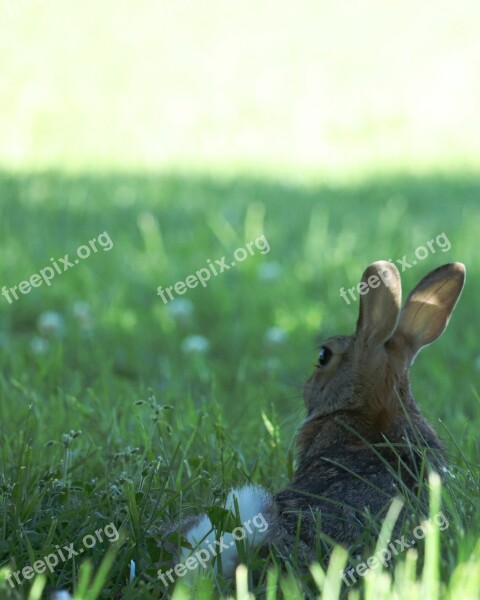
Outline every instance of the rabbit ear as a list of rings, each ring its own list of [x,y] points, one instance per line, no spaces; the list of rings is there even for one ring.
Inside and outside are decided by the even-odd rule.
[[[465,277],[465,266],[461,263],[450,263],[437,268],[426,275],[410,293],[401,312],[399,322],[395,336],[396,341],[403,338],[411,362],[420,349],[436,340],[444,331],[463,288]]]
[[[359,287],[360,295],[360,308],[356,331],[357,342],[362,346],[380,345],[385,343],[394,333],[399,316],[401,301],[401,284],[399,272],[395,265],[386,261],[377,261],[368,266],[363,275]]]

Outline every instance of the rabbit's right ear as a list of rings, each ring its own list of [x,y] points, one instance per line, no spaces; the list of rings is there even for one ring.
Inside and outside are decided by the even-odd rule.
[[[383,345],[393,334],[396,328],[400,311],[401,299],[401,284],[399,272],[394,264],[386,261],[377,261],[368,266],[364,273],[359,287],[360,293],[360,308],[356,331],[356,338],[358,346],[360,352],[369,347]]]
[[[450,263],[442,266],[428,273],[417,285],[409,295],[401,312],[397,330],[395,334],[395,340],[405,345],[410,364],[420,349],[436,340],[444,331],[458,299],[462,291],[465,279],[465,266],[461,263]]]

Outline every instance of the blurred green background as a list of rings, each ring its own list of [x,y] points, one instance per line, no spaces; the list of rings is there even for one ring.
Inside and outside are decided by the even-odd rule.
[[[0,295],[0,416],[3,527],[0,565],[19,568],[49,551],[50,546],[91,530],[96,519],[114,519],[128,537],[106,585],[106,597],[150,597],[137,578],[128,583],[129,560],[151,572],[159,551],[149,543],[149,526],[177,518],[181,506],[191,512],[219,500],[228,486],[252,480],[278,490],[293,469],[293,435],[302,418],[301,388],[315,361],[321,336],[353,332],[359,304],[345,304],[338,290],[356,285],[366,265],[377,259],[412,259],[416,248],[444,232],[451,244],[449,251],[432,253],[402,275],[405,295],[426,272],[445,262],[462,261],[467,265],[467,286],[444,337],[420,355],[413,370],[413,386],[420,404],[446,442],[453,464],[478,471],[479,368],[478,329],[479,264],[476,245],[480,223],[480,81],[479,4],[473,0],[382,3],[370,1],[227,2],[199,0],[43,2],[4,0],[0,6],[0,171],[0,285],[10,288],[86,242],[106,230],[114,244],[110,251],[97,253],[11,304]],[[264,233],[271,251],[253,256],[167,306],[157,297],[157,285],[165,288]],[[65,563],[48,582],[71,588],[77,579],[74,566]],[[465,557],[479,533],[477,528],[452,532]],[[105,549],[95,548],[91,559],[97,565]],[[69,442],[61,435],[73,430],[83,433]]]

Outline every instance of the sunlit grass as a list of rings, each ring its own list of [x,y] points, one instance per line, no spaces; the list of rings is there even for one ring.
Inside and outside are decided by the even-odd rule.
[[[23,7],[12,17],[4,4],[0,9],[0,57],[2,61],[2,109],[0,113],[0,163],[11,168],[167,170],[188,173],[287,175],[298,180],[347,180],[385,172],[473,172],[480,161],[478,103],[480,97],[478,28],[479,6],[475,0],[380,3],[369,0],[346,2],[303,0],[294,3],[206,0],[139,0],[133,9],[129,3],[87,0],[11,3]]]

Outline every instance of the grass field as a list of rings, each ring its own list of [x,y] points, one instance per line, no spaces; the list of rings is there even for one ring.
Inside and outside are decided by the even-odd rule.
[[[153,576],[160,551],[149,534],[153,526],[178,517],[181,505],[188,514],[219,502],[229,486],[254,480],[278,490],[292,470],[293,435],[302,415],[301,386],[316,358],[317,335],[353,331],[358,306],[340,299],[339,288],[355,285],[364,265],[377,258],[411,258],[416,248],[444,231],[452,245],[448,252],[438,251],[404,273],[404,285],[409,288],[428,270],[444,262],[460,259],[467,265],[469,281],[446,335],[419,357],[413,372],[413,387],[422,406],[446,442],[458,481],[454,506],[458,518],[442,536],[442,571],[447,582],[456,564],[468,560],[480,533],[478,525],[478,369],[476,297],[479,293],[475,241],[478,229],[478,181],[449,178],[385,180],[350,188],[303,188],[241,179],[224,185],[205,179],[37,176],[19,178],[2,175],[0,194],[11,202],[1,221],[3,245],[2,283],[12,287],[69,252],[71,261],[77,247],[106,230],[114,246],[108,252],[101,250],[12,304],[1,297],[2,359],[2,543],[4,558],[15,571],[54,551],[54,544],[76,542],[112,520],[125,537],[105,582],[106,597],[157,598],[160,586],[143,583],[144,574]],[[155,290],[184,279],[211,260],[228,255],[264,232],[271,251],[255,255],[182,297],[184,305],[162,303]],[[49,581],[61,586],[78,580],[82,560],[69,560],[56,569]],[[107,549],[98,543],[88,555],[97,567]],[[129,584],[130,560],[136,561],[137,577]],[[20,599],[29,586],[27,582],[10,593]],[[191,336],[203,336],[203,344],[191,343]],[[83,432],[72,440],[67,436],[72,430]],[[99,200],[86,206],[85,197]]]
[[[76,600],[237,597],[284,598],[449,599],[480,598],[480,454],[477,428],[480,418],[478,329],[480,194],[478,6],[470,1],[381,6],[369,1],[350,3],[302,1],[280,8],[273,2],[138,2],[134,11],[126,2],[4,2],[0,30],[2,110],[0,116],[0,286],[18,289],[0,297],[0,598],[38,600],[49,586],[70,589]],[[422,408],[447,445],[452,475],[441,495],[450,526],[418,547],[398,555],[388,570],[379,570],[346,591],[338,575],[346,559],[339,551],[326,578],[318,565],[307,578],[291,567],[282,575],[272,572],[257,585],[241,571],[236,586],[209,572],[195,591],[163,587],[155,575],[163,550],[156,536],[159,527],[180,517],[220,505],[230,487],[254,481],[276,491],[287,482],[294,466],[294,434],[303,417],[302,385],[314,366],[321,337],[354,331],[359,303],[342,301],[339,288],[356,286],[365,266],[376,259],[414,259],[416,249],[443,234],[448,242],[402,273],[404,295],[428,271],[445,262],[462,261],[468,270],[465,290],[444,336],[419,356],[412,373],[413,389]],[[269,242],[229,269],[166,305],[157,294],[225,255],[229,264],[235,251],[262,236]],[[43,574],[11,586],[6,577],[71,544],[77,550],[101,528],[104,538]],[[18,286],[48,266],[55,276],[22,294]],[[77,249],[95,239],[98,245],[76,263]],[[65,273],[60,266],[67,252],[73,264]]]

